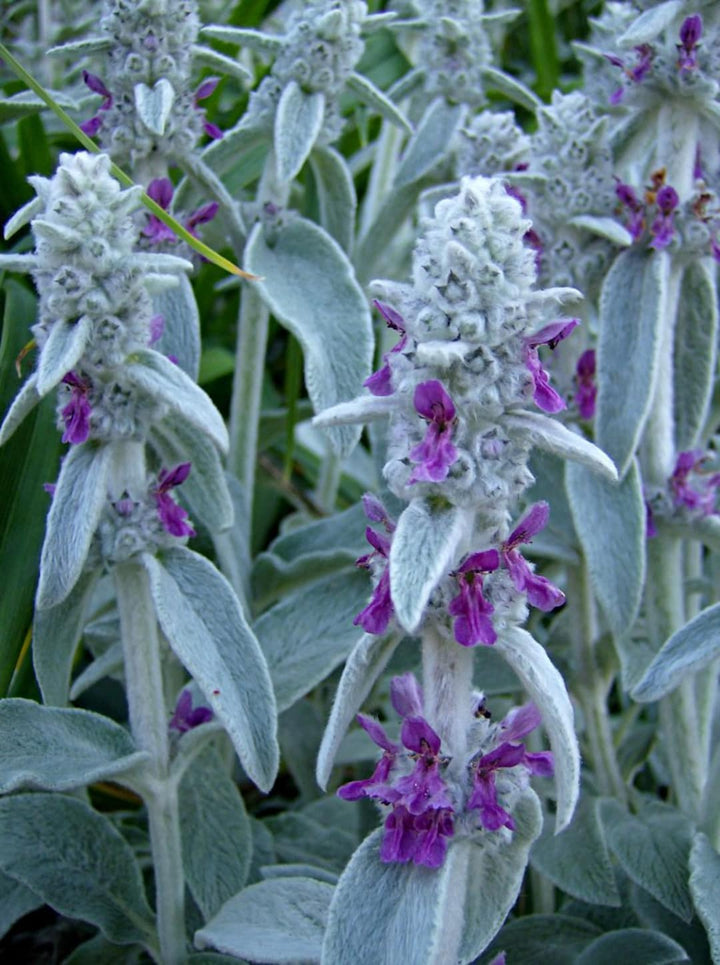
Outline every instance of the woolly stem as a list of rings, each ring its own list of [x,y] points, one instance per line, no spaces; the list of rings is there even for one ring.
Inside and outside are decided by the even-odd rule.
[[[472,709],[473,665],[473,651],[441,636],[435,629],[425,629],[423,633],[422,645],[424,700],[425,716],[442,739],[444,753],[452,758],[448,768],[448,774],[464,767],[467,750],[467,729]]]
[[[143,566],[132,561],[117,565],[114,575],[121,629],[128,706],[131,730],[138,748],[149,753],[148,778],[143,783],[142,792],[147,810],[155,878],[157,926],[162,962],[180,965],[187,960],[184,915],[184,877],[176,784],[169,776],[168,722],[165,706],[159,636],[148,576]]]
[[[321,463],[319,475],[315,491],[315,501],[326,513],[333,513],[340,483],[342,468],[342,458],[330,448],[329,443],[326,447],[325,457]]]
[[[577,614],[574,638],[577,674],[575,682],[575,691],[582,710],[586,736],[593,765],[593,771],[601,794],[613,796],[624,804],[627,797],[626,787],[618,762],[607,707],[608,683],[596,659],[595,644],[598,635],[596,608],[587,566],[584,561],[577,573],[571,572],[568,596]]]

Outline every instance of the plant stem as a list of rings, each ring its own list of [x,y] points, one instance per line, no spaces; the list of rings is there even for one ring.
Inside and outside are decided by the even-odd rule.
[[[627,791],[617,759],[612,731],[607,710],[607,683],[596,660],[595,641],[598,636],[596,610],[587,566],[584,561],[577,574],[571,573],[569,595],[579,613],[575,635],[576,695],[581,706],[595,776],[601,794],[613,796],[623,803],[627,801]]]
[[[138,748],[149,753],[148,777],[141,790],[147,810],[155,878],[157,927],[162,959],[164,965],[180,965],[187,960],[184,915],[184,877],[176,784],[169,776],[168,724],[164,696],[159,635],[147,573],[141,564],[130,561],[117,566],[114,573],[124,656],[126,687],[131,730]]]
[[[441,737],[445,753],[452,758],[447,770],[449,774],[458,767],[464,769],[467,750],[467,726],[472,713],[473,653],[471,649],[458,646],[454,641],[447,639],[434,630],[424,630],[422,643],[424,704],[425,716]]]
[[[326,512],[331,514],[334,510],[342,472],[342,458],[332,450],[329,444],[327,444],[324,458],[320,466],[320,470],[315,492],[315,502]]]

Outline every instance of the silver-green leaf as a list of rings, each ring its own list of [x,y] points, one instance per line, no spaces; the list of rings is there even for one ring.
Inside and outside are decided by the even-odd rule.
[[[325,96],[322,91],[306,92],[292,79],[285,86],[277,106],[274,125],[274,147],[277,175],[280,183],[288,183],[298,174],[310,153],[322,126],[325,107]]]

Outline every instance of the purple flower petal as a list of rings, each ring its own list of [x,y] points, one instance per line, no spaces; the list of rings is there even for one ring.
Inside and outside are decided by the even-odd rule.
[[[190,215],[185,226],[191,234],[197,236],[194,230],[198,225],[207,223],[214,218],[218,210],[219,206],[218,202],[213,201],[202,206]]]
[[[98,110],[107,110],[112,106],[113,100],[112,95],[106,87],[100,77],[83,69],[83,78],[84,82],[92,92],[100,95],[105,99]]]
[[[471,555],[456,572],[459,586],[459,594],[450,601],[447,612],[456,617],[453,626],[455,638],[462,646],[474,646],[478,644],[491,645],[495,643],[497,636],[490,618],[495,609],[483,596],[483,582],[482,573],[497,569],[499,565],[499,554],[495,549]]]
[[[576,378],[577,388],[574,398],[575,403],[582,418],[588,420],[593,418],[595,411],[597,392],[597,387],[595,383],[596,363],[595,349],[588,349],[579,357],[576,368]]]
[[[421,715],[405,717],[401,732],[401,739],[404,746],[415,753],[423,755],[431,754],[436,757],[439,752],[441,744],[441,738]]]
[[[501,722],[500,727],[504,741],[509,742],[520,740],[538,727],[542,721],[541,713],[535,704],[529,703],[512,709]]]
[[[149,323],[149,331],[150,335],[148,345],[151,346],[157,342],[163,335],[165,327],[165,317],[161,314],[157,314],[152,316]]]
[[[149,197],[165,210],[168,210],[173,198],[174,190],[172,181],[168,178],[158,178],[152,180],[149,184],[146,192]]]
[[[391,703],[398,714],[403,718],[422,715],[423,706],[423,691],[416,678],[410,671],[402,675],[394,677],[391,682],[390,691]]]
[[[680,29],[679,35],[681,43],[678,47],[678,57],[677,66],[680,71],[694,70],[697,66],[696,49],[702,33],[703,23],[701,14],[695,14],[685,18]]]
[[[211,96],[219,84],[220,78],[216,77],[210,77],[203,80],[195,92],[194,97],[194,104],[197,105],[197,103]]]
[[[224,138],[224,132],[215,124],[205,120],[203,123],[203,129],[210,138],[214,140],[218,140]]]
[[[71,387],[70,399],[60,412],[65,428],[61,438],[61,442],[77,445],[84,443],[89,435],[92,410],[87,398],[90,387],[90,383],[71,371],[64,376],[62,381]]]
[[[390,593],[389,569],[386,568],[374,590],[369,604],[355,617],[352,624],[362,626],[367,633],[378,635],[385,632],[391,619],[394,615],[394,609]]]
[[[96,115],[86,121],[81,123],[79,126],[84,133],[90,137],[95,137],[99,131],[102,125],[102,118],[100,115]]]
[[[409,479],[410,484],[420,481],[440,482],[447,477],[450,467],[457,460],[457,451],[451,440],[456,411],[452,400],[438,380],[431,380],[416,386],[414,397],[414,406],[419,415],[430,422],[424,440],[410,451],[409,456],[415,462],[419,463],[413,471]]]
[[[406,325],[402,316],[393,307],[376,299],[372,303],[378,311],[383,317],[389,327],[404,334],[406,331]]]
[[[189,689],[184,689],[179,696],[174,713],[169,723],[168,728],[182,734],[213,719],[213,711],[208,707],[201,705],[195,708],[192,707],[192,696]]]
[[[157,492],[166,492],[171,489],[182,484],[187,478],[191,469],[191,462],[187,462],[178,465],[171,470],[161,469],[158,475],[158,483]]]

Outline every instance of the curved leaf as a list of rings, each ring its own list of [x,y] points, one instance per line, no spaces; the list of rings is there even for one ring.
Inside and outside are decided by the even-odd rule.
[[[646,510],[637,462],[633,460],[628,472],[619,484],[609,483],[581,466],[567,464],[565,481],[574,523],[587,562],[593,585],[611,631],[617,636],[628,633],[639,611],[645,580],[646,558]]]
[[[632,691],[633,699],[643,702],[655,701],[669,693],[678,686],[687,676],[696,672],[714,661],[720,654],[720,604],[716,604],[703,611],[670,637],[653,659]]]
[[[40,401],[40,396],[37,390],[37,373],[32,373],[23,384],[6,413],[0,428],[0,445],[4,444],[13,434],[26,417],[33,411]]]
[[[72,370],[85,351],[92,331],[93,323],[89,316],[83,315],[76,322],[55,321],[51,327],[45,344],[40,354],[37,372],[37,391],[40,396],[44,396],[58,384],[68,372]]]
[[[334,890],[331,885],[313,878],[294,877],[289,879],[275,878],[252,885],[229,900],[212,921],[195,934],[195,943],[198,948],[215,948],[225,953],[268,963],[289,963],[318,960],[329,906]]]
[[[706,929],[714,961],[720,960],[720,854],[714,849],[705,835],[700,833],[695,835],[690,855],[690,889],[697,913]]]
[[[87,921],[99,927],[106,937],[121,944],[141,943],[151,947],[154,941],[154,920],[146,900],[140,871],[130,847],[108,819],[80,800],[56,794],[35,793],[15,795],[0,800],[0,868],[35,892],[48,904],[62,914]]]
[[[163,316],[165,323],[162,335],[154,345],[154,349],[164,355],[174,357],[181,369],[187,373],[193,381],[197,381],[199,372],[201,347],[199,310],[191,284],[185,273],[177,277],[177,283],[163,291],[153,295],[153,312]]]
[[[62,791],[85,786],[96,781],[115,777],[142,764],[147,755],[138,751],[128,732],[118,724],[102,715],[79,709],[45,707],[29,700],[10,699],[0,701],[0,794],[22,789],[36,789]]]
[[[317,781],[322,789],[326,789],[335,757],[349,725],[360,708],[400,642],[400,636],[396,634],[380,636],[366,634],[355,646],[346,663],[336,692],[331,713],[326,727],[318,754],[316,773]]]
[[[325,108],[325,94],[321,91],[305,92],[296,81],[291,80],[285,85],[276,109],[274,127],[274,145],[277,175],[281,183],[288,183],[297,175],[305,162],[316,140],[322,126]]]
[[[692,449],[699,444],[711,401],[717,360],[718,316],[718,297],[715,264],[708,264],[709,258],[688,263],[682,278],[680,300],[682,310],[678,312],[675,333],[674,358],[674,392],[675,444],[678,452]]]
[[[442,577],[448,573],[453,565],[460,541],[470,528],[469,512],[453,506],[434,508],[423,499],[414,499],[400,516],[393,537],[389,559],[391,595],[396,617],[403,628],[412,634],[421,622],[430,595]]]
[[[597,366],[598,395],[596,421],[596,437],[599,445],[615,461],[621,478],[625,473],[637,446],[651,406],[656,376],[668,281],[669,263],[667,253],[647,251],[633,247],[620,253],[606,276],[601,293]]]
[[[466,114],[466,107],[461,104],[451,105],[443,96],[431,101],[418,124],[415,132],[408,144],[396,174],[393,189],[419,180],[431,173],[436,166],[446,158],[455,133],[461,124]]]
[[[369,308],[344,252],[321,228],[302,218],[296,218],[280,228],[271,245],[264,237],[262,225],[258,224],[250,235],[245,252],[246,269],[264,277],[256,284],[259,293],[275,316],[297,337],[303,347],[306,385],[315,410],[319,411],[356,395],[370,372],[373,339]],[[328,434],[336,447],[345,454],[352,450],[359,437],[359,428],[331,429]]]
[[[150,576],[151,589],[159,623],[173,650],[198,684],[214,713],[227,730],[245,770],[261,790],[269,791],[277,771],[279,754],[276,735],[277,726],[275,700],[265,658],[230,585],[208,560],[183,547],[176,547],[164,553],[161,560],[145,555],[142,560]]]
[[[616,965],[620,961],[632,961],[646,963],[650,965],[678,965],[691,962],[683,948],[671,938],[659,932],[637,928],[629,928],[606,933],[587,946],[576,960],[577,965]]]
[[[577,740],[574,729],[574,718],[573,709],[563,678],[551,662],[544,648],[526,631],[512,626],[501,633],[494,647],[507,661],[520,679],[528,694],[541,712],[543,725],[549,737],[554,759],[555,779],[557,791],[556,834],[561,831],[571,822],[579,792],[580,758]]]
[[[36,604],[38,608],[55,607],[66,599],[79,579],[86,560],[92,539],[107,501],[107,483],[111,460],[111,446],[86,443],[79,446],[73,446],[63,460],[47,519],[45,539],[42,550]]]
[[[172,85],[165,77],[161,77],[151,89],[146,83],[139,83],[134,86],[134,99],[136,112],[141,121],[149,131],[160,136],[164,135],[166,126],[175,98],[175,91]]]
[[[353,178],[343,157],[332,148],[315,146],[309,157],[310,164],[314,175],[318,198],[321,225],[346,253],[350,254],[353,242],[357,200]]]
[[[577,432],[571,430],[558,421],[540,413],[527,411],[519,413],[509,413],[503,417],[510,431],[518,431],[530,437],[535,446],[555,456],[583,465],[613,482],[617,481],[618,472],[613,462],[606,453]]]

